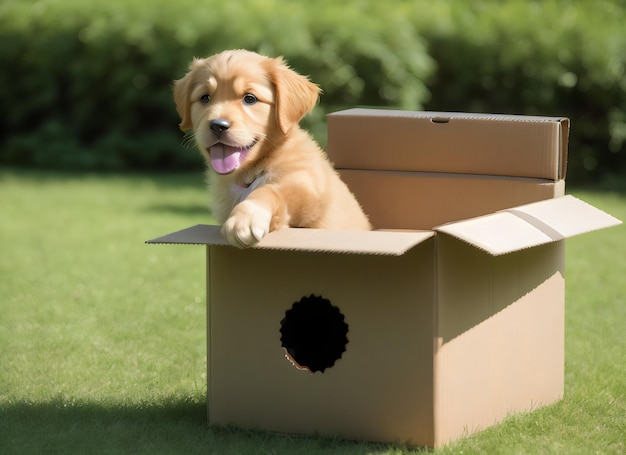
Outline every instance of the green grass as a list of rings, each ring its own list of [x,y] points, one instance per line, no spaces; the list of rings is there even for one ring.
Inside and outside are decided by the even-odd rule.
[[[206,209],[207,197],[202,174],[179,175],[83,176],[45,173],[0,171],[0,454],[60,453],[101,454],[261,454],[269,453],[327,454],[401,454],[413,452],[405,448],[376,444],[354,443],[326,437],[302,437],[227,428],[207,429],[205,412],[206,372],[203,247],[147,246],[143,241],[192,224],[212,221]],[[566,375],[565,398],[558,403],[529,414],[511,417],[501,424],[434,453],[569,453],[626,453],[626,353],[624,335],[626,324],[626,229],[622,226],[570,239],[567,244]],[[576,195],[626,221],[626,197],[623,193],[574,191]]]

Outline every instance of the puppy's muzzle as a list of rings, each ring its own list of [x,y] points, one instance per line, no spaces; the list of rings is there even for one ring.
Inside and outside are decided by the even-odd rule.
[[[210,121],[209,124],[210,129],[218,135],[225,131],[231,127],[231,122],[227,120],[222,118],[218,118]]]

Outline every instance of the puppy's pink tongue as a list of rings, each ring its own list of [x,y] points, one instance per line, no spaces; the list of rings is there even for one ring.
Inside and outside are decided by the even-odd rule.
[[[209,148],[209,152],[211,165],[216,172],[220,174],[228,174],[239,168],[239,167],[247,154],[248,149],[228,146],[220,143]]]

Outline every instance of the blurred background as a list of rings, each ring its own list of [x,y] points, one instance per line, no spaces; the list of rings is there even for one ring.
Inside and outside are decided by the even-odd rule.
[[[571,117],[572,123],[568,183],[595,184],[626,181],[626,12],[622,0],[525,0],[464,2],[439,0],[321,0],[311,1],[277,0],[222,1],[160,0],[1,0],[0,5],[0,90],[3,120],[0,124],[0,166],[80,171],[108,171],[199,170],[205,168],[199,153],[191,146],[184,147],[171,92],[172,80],[182,77],[193,56],[203,57],[228,48],[246,48],[271,56],[284,55],[292,67],[322,86],[324,92],[319,106],[303,123],[324,146],[327,112],[358,106],[380,106],[404,109],[504,113]]]

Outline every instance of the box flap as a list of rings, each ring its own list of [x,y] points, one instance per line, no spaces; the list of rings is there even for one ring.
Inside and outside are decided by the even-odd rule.
[[[621,221],[594,207],[570,195],[503,210],[494,214],[435,227],[435,231],[450,235],[465,241],[494,255],[500,255],[560,240],[584,233],[621,224]]]
[[[219,226],[198,224],[194,226],[178,231],[145,242],[148,244],[178,244],[201,245],[228,245],[228,243],[221,234]]]
[[[272,232],[261,240],[254,248],[297,251],[349,253],[356,254],[385,255],[400,256],[434,235],[434,231],[340,231],[332,230],[291,228]],[[149,244],[193,244],[227,246],[227,242],[220,233],[220,226],[208,225],[198,225],[145,242]]]
[[[426,112],[372,109],[351,109],[328,114],[328,156],[338,169],[356,169],[431,172],[492,175],[549,179],[555,181],[565,178],[568,145],[569,123],[568,118],[494,114]]]

